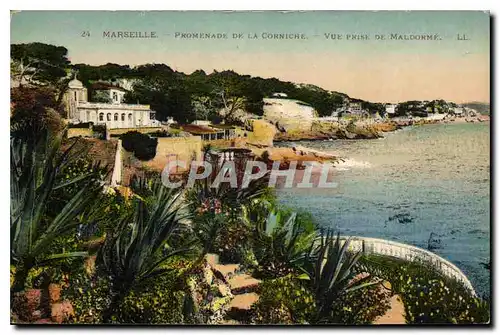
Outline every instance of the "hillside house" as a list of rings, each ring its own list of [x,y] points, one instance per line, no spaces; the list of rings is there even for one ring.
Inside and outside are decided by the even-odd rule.
[[[386,104],[385,107],[385,113],[390,117],[395,115],[396,113],[396,109],[397,105],[395,104]]]
[[[189,124],[187,125],[183,125],[179,128],[184,131],[196,136],[200,136],[203,141],[226,140],[230,140],[236,138],[236,130],[234,126],[228,125],[211,125],[213,124],[205,125],[201,125]]]
[[[123,128],[158,127],[162,124],[155,119],[155,112],[150,109],[149,105],[131,104],[126,104],[122,102],[126,92],[124,89],[106,84],[101,84],[94,89],[99,92],[104,92],[105,95],[109,95],[110,102],[88,102],[88,90],[76,77],[69,82],[68,89],[65,95],[64,99],[67,109],[67,118],[70,124],[84,123],[89,122],[94,124],[105,125],[108,129]]]

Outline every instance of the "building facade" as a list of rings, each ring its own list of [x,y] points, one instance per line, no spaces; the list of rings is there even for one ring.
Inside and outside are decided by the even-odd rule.
[[[125,90],[118,88],[107,88],[102,91],[109,95],[109,99],[110,103],[92,102],[88,102],[88,92],[81,82],[75,78],[70,81],[65,98],[68,113],[67,118],[71,124],[90,122],[99,125],[106,125],[108,129],[119,128],[159,127],[161,123],[155,119],[155,113],[150,109],[149,105],[131,104],[126,104],[122,103],[125,94]]]

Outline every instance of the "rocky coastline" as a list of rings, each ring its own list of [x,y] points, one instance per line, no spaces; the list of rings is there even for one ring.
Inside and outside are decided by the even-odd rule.
[[[345,139],[349,140],[368,139],[375,139],[383,137],[383,133],[392,132],[410,126],[445,123],[466,123],[485,122],[489,121],[489,116],[482,116],[474,118],[446,118],[442,120],[423,119],[411,120],[413,119],[386,120],[380,121],[371,119],[347,122],[331,122],[323,121],[313,122],[310,130],[300,130],[278,131],[274,137],[275,142],[287,141],[322,140],[328,140]]]

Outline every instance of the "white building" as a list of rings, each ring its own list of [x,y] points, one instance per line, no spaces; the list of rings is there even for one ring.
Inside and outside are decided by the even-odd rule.
[[[454,107],[452,110],[452,114],[460,116],[463,115],[464,111],[465,110],[461,107]]]
[[[395,104],[387,104],[385,107],[386,114],[390,115],[394,115],[396,113],[396,109],[397,105]]]
[[[87,90],[80,81],[75,78],[69,82],[68,91],[65,97],[68,113],[67,118],[70,123],[77,123],[90,122],[97,124],[106,125],[108,129],[119,128],[152,127],[161,125],[159,121],[155,120],[155,112],[150,109],[149,105],[129,104],[122,103],[125,94],[125,90],[118,87],[108,88],[104,91],[109,93],[111,103],[98,103],[88,102],[88,94]]]

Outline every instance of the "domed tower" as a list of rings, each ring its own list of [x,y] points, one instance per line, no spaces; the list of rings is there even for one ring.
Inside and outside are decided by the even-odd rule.
[[[68,86],[68,90],[66,94],[67,116],[68,119],[79,119],[80,115],[79,115],[77,107],[79,103],[83,102],[87,102],[87,89],[83,86],[82,82],[77,79],[75,72],[74,78],[69,82]]]

